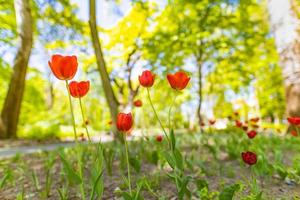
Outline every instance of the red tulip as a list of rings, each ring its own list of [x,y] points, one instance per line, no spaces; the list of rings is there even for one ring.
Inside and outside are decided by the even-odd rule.
[[[83,81],[79,82],[75,81],[73,81],[69,83],[69,88],[71,96],[75,98],[80,98],[86,95],[89,90],[90,84],[90,82],[88,81]]]
[[[117,123],[116,123],[118,130],[122,132],[126,132],[130,130],[132,128],[133,122],[132,114],[130,113],[127,114],[123,113],[119,113],[117,117]]]
[[[172,74],[168,74],[167,77],[169,83],[172,88],[178,90],[183,90],[187,85],[190,80],[190,76],[189,78],[186,73],[181,71],[178,72],[176,72],[173,76]]]
[[[64,56],[56,54],[52,56],[51,61],[48,61],[48,63],[53,73],[58,79],[63,80],[68,80],[72,79],[75,75],[77,71],[78,64],[77,61],[77,57],[73,55],[74,56]]]
[[[295,125],[300,125],[300,117],[289,117],[287,118],[289,123]]]
[[[139,76],[139,80],[140,84],[144,87],[152,87],[152,86],[154,83],[155,77],[155,73],[154,75],[151,71],[147,70],[144,70],[146,71],[143,71],[141,76]]]
[[[291,135],[296,137],[298,134],[296,130],[292,130],[291,133]]]
[[[214,125],[216,121],[217,120],[210,119],[209,122],[210,125]]]
[[[255,153],[248,151],[246,152],[242,152],[242,153],[241,155],[244,162],[249,165],[253,165],[256,164],[257,160],[257,155]]]
[[[254,123],[257,123],[258,122],[260,118],[258,117],[254,118],[251,118],[250,121]]]
[[[257,134],[258,133],[254,130],[250,130],[252,131],[247,132],[248,137],[251,139],[253,139]]]
[[[156,137],[156,141],[159,142],[161,142],[163,140],[163,136],[161,135],[157,135]]]
[[[235,123],[236,123],[236,127],[241,128],[243,124],[243,123],[238,120],[236,120]]]
[[[134,106],[137,107],[141,107],[142,105],[142,101],[141,100],[137,100],[133,102]]]

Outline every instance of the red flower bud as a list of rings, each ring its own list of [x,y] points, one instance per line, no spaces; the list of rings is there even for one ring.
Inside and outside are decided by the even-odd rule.
[[[214,125],[216,121],[217,120],[210,119],[209,122],[210,125]]]
[[[73,81],[69,83],[69,88],[71,96],[75,98],[80,98],[84,96],[88,93],[90,85],[90,82],[88,81],[83,81],[79,82],[75,81]]]
[[[128,131],[132,128],[133,122],[132,114],[130,113],[127,114],[123,113],[119,113],[117,117],[117,121],[116,125],[119,131],[123,132],[127,132]]]
[[[238,120],[235,121],[236,127],[241,128],[243,124],[243,123]]]
[[[152,74],[152,72],[148,70],[144,70],[146,71],[143,71],[141,76],[139,76],[139,80],[140,84],[144,87],[152,87],[153,83],[154,85],[155,76],[156,75]]]
[[[79,136],[81,141],[85,141],[86,139],[83,133],[82,132]]]
[[[243,125],[242,127],[244,131],[247,131],[248,130],[248,126],[247,125]]]
[[[253,165],[256,164],[257,160],[257,155],[255,153],[248,151],[246,152],[242,152],[242,153],[241,155],[244,162],[249,165]]]
[[[248,138],[253,139],[257,134],[258,133],[254,130],[252,130],[247,133],[248,137]]]
[[[251,124],[252,127],[256,129],[260,128],[259,127],[259,125],[255,124]]]
[[[260,118],[258,117],[254,118],[251,118],[250,121],[254,123],[257,123],[258,122]]]
[[[190,80],[190,76],[189,78],[186,73],[181,71],[180,71],[173,74],[168,74],[167,77],[169,83],[172,88],[178,90],[183,90],[187,85]]]
[[[287,119],[290,124],[295,125],[300,125],[300,117],[288,117]]]
[[[298,134],[296,130],[292,130],[291,133],[291,135],[296,137],[297,135],[298,137]]]
[[[53,73],[58,79],[63,80],[68,80],[72,79],[75,75],[76,74],[78,65],[76,56],[64,56],[56,54],[52,56],[51,61],[48,61],[48,63]]]
[[[142,105],[142,101],[141,100],[137,100],[133,102],[134,106],[137,107],[141,107]]]
[[[157,135],[156,138],[157,143],[158,142],[162,142],[163,138],[163,136],[161,135]]]

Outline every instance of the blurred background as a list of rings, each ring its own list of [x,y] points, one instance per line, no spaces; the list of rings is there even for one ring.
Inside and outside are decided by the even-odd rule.
[[[112,117],[100,75],[98,61],[95,56],[95,36],[91,36],[93,17],[96,17],[97,29],[106,69],[119,111],[133,111],[136,129],[150,129],[158,126],[147,100],[146,90],[139,87],[138,76],[145,69],[152,70],[156,75],[156,81],[151,93],[154,103],[164,121],[167,119],[168,110],[174,95],[166,79],[166,74],[184,70],[191,76],[191,82],[178,98],[174,111],[175,127],[197,131],[202,123],[207,123],[207,119],[217,119],[217,127],[226,127],[226,120],[236,111],[244,121],[252,117],[262,117],[266,127],[274,127],[283,131],[286,116],[300,116],[300,1],[296,0],[117,0],[28,0],[0,0],[0,109],[1,113],[0,124],[0,137],[40,138],[63,137],[72,136],[72,131],[67,94],[64,82],[57,80],[52,74],[47,62],[53,54],[76,55],[80,69],[73,80],[91,80],[91,90],[83,100],[90,128],[93,134],[111,130]],[[80,129],[82,123],[79,105],[74,98],[76,122]],[[143,107],[133,107],[134,100],[142,100]]]

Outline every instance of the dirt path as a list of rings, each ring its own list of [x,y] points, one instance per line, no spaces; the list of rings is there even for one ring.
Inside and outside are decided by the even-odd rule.
[[[65,148],[69,148],[74,146],[77,144],[73,141],[69,141],[71,142],[59,142],[48,144],[36,144],[24,146],[18,146],[4,147],[0,148],[0,159],[8,158],[13,157],[18,154],[22,154],[23,155],[35,153],[43,151],[52,151],[62,147]],[[112,141],[113,138],[110,136],[101,136],[101,141],[103,142],[107,142]],[[98,138],[92,138],[92,142],[96,143],[97,142],[98,142],[100,137],[96,137]],[[88,144],[88,142],[86,141],[82,141],[81,144]]]

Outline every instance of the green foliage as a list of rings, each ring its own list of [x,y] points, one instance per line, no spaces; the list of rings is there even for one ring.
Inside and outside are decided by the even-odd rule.
[[[265,118],[282,120],[284,113],[284,91],[282,77],[274,42],[270,34],[265,5],[256,0],[227,1],[221,0],[212,1],[206,0],[197,1],[179,0],[169,1],[164,6],[148,1],[134,1],[130,10],[120,19],[116,25],[108,29],[99,26],[99,32],[104,35],[102,43],[104,48],[104,54],[113,87],[122,109],[128,105],[130,93],[129,82],[135,90],[139,85],[137,76],[141,69],[147,68],[153,70],[156,74],[157,80],[152,92],[153,101],[162,119],[167,118],[167,107],[173,94],[169,93],[169,86],[165,78],[166,74],[180,69],[190,72],[192,79],[191,86],[179,97],[173,117],[175,128],[185,128],[190,127],[190,122],[186,115],[179,111],[186,111],[180,106],[183,102],[190,108],[197,104],[199,95],[197,82],[199,82],[198,71],[201,66],[204,102],[209,102],[213,109],[213,113],[216,118],[225,118],[237,108],[247,117],[248,113],[256,113]],[[84,99],[92,130],[110,130],[110,115],[108,107],[99,105],[107,105],[94,58],[90,49],[91,42],[87,22],[80,19],[78,14],[81,8],[70,0],[32,0],[31,5],[35,26],[34,35],[35,43],[31,60],[36,60],[35,51],[51,54],[55,52],[64,52],[67,48],[79,53],[78,57],[82,63],[80,74],[86,79],[90,79],[92,83],[90,95]],[[67,100],[63,85],[52,81],[49,77],[49,70],[41,70],[41,66],[47,66],[46,60],[43,65],[31,62],[27,75],[26,84],[20,119],[18,136],[23,137],[64,137],[70,133],[63,133],[71,120],[69,116],[64,114],[67,110]],[[12,69],[6,57],[13,57],[17,43],[16,36],[15,14],[13,1],[0,0],[0,20],[5,23],[0,24],[0,44],[5,45],[0,50],[4,56],[0,58],[0,81],[3,85],[0,89],[0,107],[2,107],[8,86]],[[136,127],[145,128],[157,124],[145,98],[145,91],[139,90],[135,99],[142,99],[145,106],[135,110],[136,122]],[[133,68],[130,76],[128,68]],[[149,117],[143,117],[144,113],[148,113]]]
[[[77,175],[77,173],[72,166],[72,165],[69,161],[65,159],[65,157],[64,153],[61,153],[60,156],[60,158],[62,162],[64,171],[67,176],[68,180],[70,183],[71,184],[78,184],[82,182],[81,178]]]
[[[235,185],[226,186],[228,187],[224,188],[222,192],[220,193],[219,198],[221,200],[232,200],[236,191],[238,191],[240,189],[240,185],[238,184],[233,184]]]

